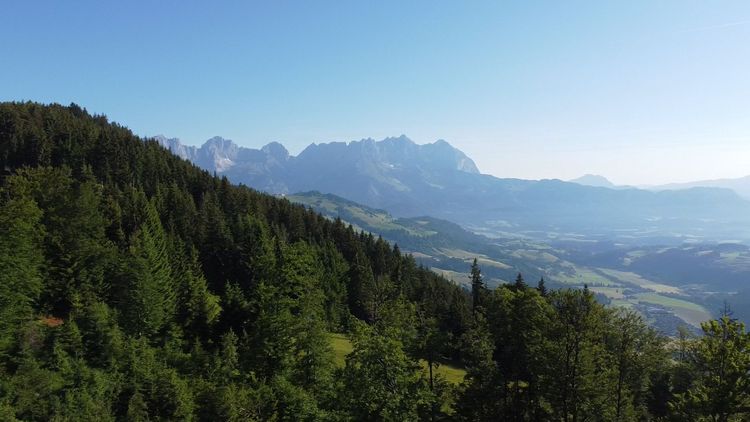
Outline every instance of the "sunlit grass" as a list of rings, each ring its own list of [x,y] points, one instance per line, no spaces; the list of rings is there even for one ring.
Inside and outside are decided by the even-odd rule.
[[[346,356],[354,350],[351,342],[344,334],[332,333],[329,336],[334,354],[334,361],[337,367],[344,367],[346,362]],[[445,363],[441,363],[433,367],[433,374],[442,378],[452,384],[456,385],[462,382],[466,374],[466,370],[453,365]],[[428,369],[427,362],[421,359],[420,363],[427,374]]]

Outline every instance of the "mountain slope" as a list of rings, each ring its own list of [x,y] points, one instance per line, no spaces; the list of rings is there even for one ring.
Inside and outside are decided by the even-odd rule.
[[[229,183],[175,156],[154,142],[145,142],[120,125],[110,124],[105,116],[92,116],[78,106],[41,105],[33,103],[0,103],[0,288],[0,420],[331,420],[359,420],[359,400],[345,401],[352,384],[394,389],[390,379],[368,381],[352,370],[353,364],[336,370],[328,331],[355,330],[353,363],[364,350],[402,374],[398,404],[406,410],[395,415],[394,420],[416,420],[418,407],[429,393],[420,360],[429,356],[431,363],[459,357],[457,346],[441,340],[439,354],[404,347],[400,341],[370,327],[375,323],[392,333],[422,329],[415,324],[419,316],[434,322],[431,333],[439,338],[459,338],[468,328],[470,310],[468,294],[459,287],[421,267],[386,242],[326,218],[292,202]],[[437,409],[450,405],[446,398],[436,398],[428,405]],[[213,153],[228,145],[218,138],[206,152]],[[389,347],[368,346],[358,340],[366,338]],[[380,294],[398,289],[398,296]]]
[[[258,150],[238,147],[230,141],[215,137],[200,148],[186,150],[177,142],[161,142],[174,152],[209,170],[225,175],[232,181],[277,194],[311,191],[330,193],[378,209],[384,209],[398,217],[428,215],[472,227],[489,235],[511,232],[532,236],[592,236],[616,238],[624,242],[636,242],[667,238],[730,239],[750,239],[750,204],[728,189],[704,188],[656,192],[632,188],[610,189],[554,180],[503,179],[480,173],[471,159],[442,140],[421,146],[402,136],[377,142],[371,139],[346,143],[312,144],[297,156],[290,156],[282,144],[272,143]]]
[[[472,233],[453,223],[431,217],[396,218],[384,210],[375,209],[329,194],[307,192],[288,196],[289,200],[306,205],[333,219],[339,218],[360,228],[382,236],[387,240],[397,243],[402,251],[410,253],[422,264],[458,283],[467,285],[469,281],[466,272],[474,258],[478,259],[487,283],[491,287],[512,282],[520,271],[531,283],[543,276],[549,286],[582,288],[586,284],[603,302],[636,309],[661,331],[674,334],[681,324],[687,323],[695,327],[719,308],[723,300],[727,301],[738,314],[750,315],[750,308],[745,302],[745,294],[737,295],[732,293],[742,289],[750,274],[750,247],[734,243],[693,243],[674,246],[645,246],[631,247],[607,241],[598,242],[556,241],[542,242],[527,238],[511,237],[490,238]]]

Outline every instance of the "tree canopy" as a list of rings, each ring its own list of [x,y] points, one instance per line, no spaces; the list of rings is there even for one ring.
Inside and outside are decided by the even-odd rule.
[[[212,420],[347,420],[596,421],[687,420],[735,421],[748,419],[750,339],[743,324],[728,317],[704,323],[702,337],[671,340],[654,331],[637,313],[603,307],[588,290],[548,290],[542,281],[530,288],[520,273],[515,281],[491,290],[485,287],[478,261],[466,262],[470,283],[456,284],[433,273],[384,240],[280,198],[232,184],[174,156],[153,141],[137,138],[127,129],[78,107],[4,102],[0,106],[0,330],[0,417],[4,420]],[[331,332],[345,333],[354,349],[337,366],[330,337]],[[463,381],[451,383],[434,370],[448,364],[465,370]]]

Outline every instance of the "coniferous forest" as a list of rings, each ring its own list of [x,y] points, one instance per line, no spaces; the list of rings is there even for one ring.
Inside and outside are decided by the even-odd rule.
[[[667,338],[654,331],[637,313],[621,308],[604,308],[588,290],[547,290],[543,281],[518,279],[494,290],[486,289],[478,263],[465,270],[472,289],[468,291],[422,267],[397,246],[285,200],[229,183],[173,155],[154,142],[136,137],[128,129],[76,106],[5,103],[0,104],[0,353],[0,419],[38,421],[157,421],[161,420],[296,421],[737,421],[750,419],[750,339],[743,324],[726,312],[722,318],[704,323],[702,335]],[[331,334],[344,334],[354,347],[342,364],[335,363]],[[466,369],[463,382],[451,382],[435,371],[443,364]]]

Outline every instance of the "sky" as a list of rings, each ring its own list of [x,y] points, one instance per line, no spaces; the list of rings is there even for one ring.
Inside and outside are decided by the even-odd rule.
[[[502,177],[571,179],[586,173],[602,174],[617,184],[641,185],[750,175],[750,1],[645,0],[641,1],[283,1],[197,2],[187,1],[4,1],[0,36],[0,101],[73,102],[126,126],[141,136],[166,135],[196,145],[217,134],[249,148],[279,140],[294,154],[311,143],[406,135],[419,144],[443,138],[472,157],[482,172]]]

